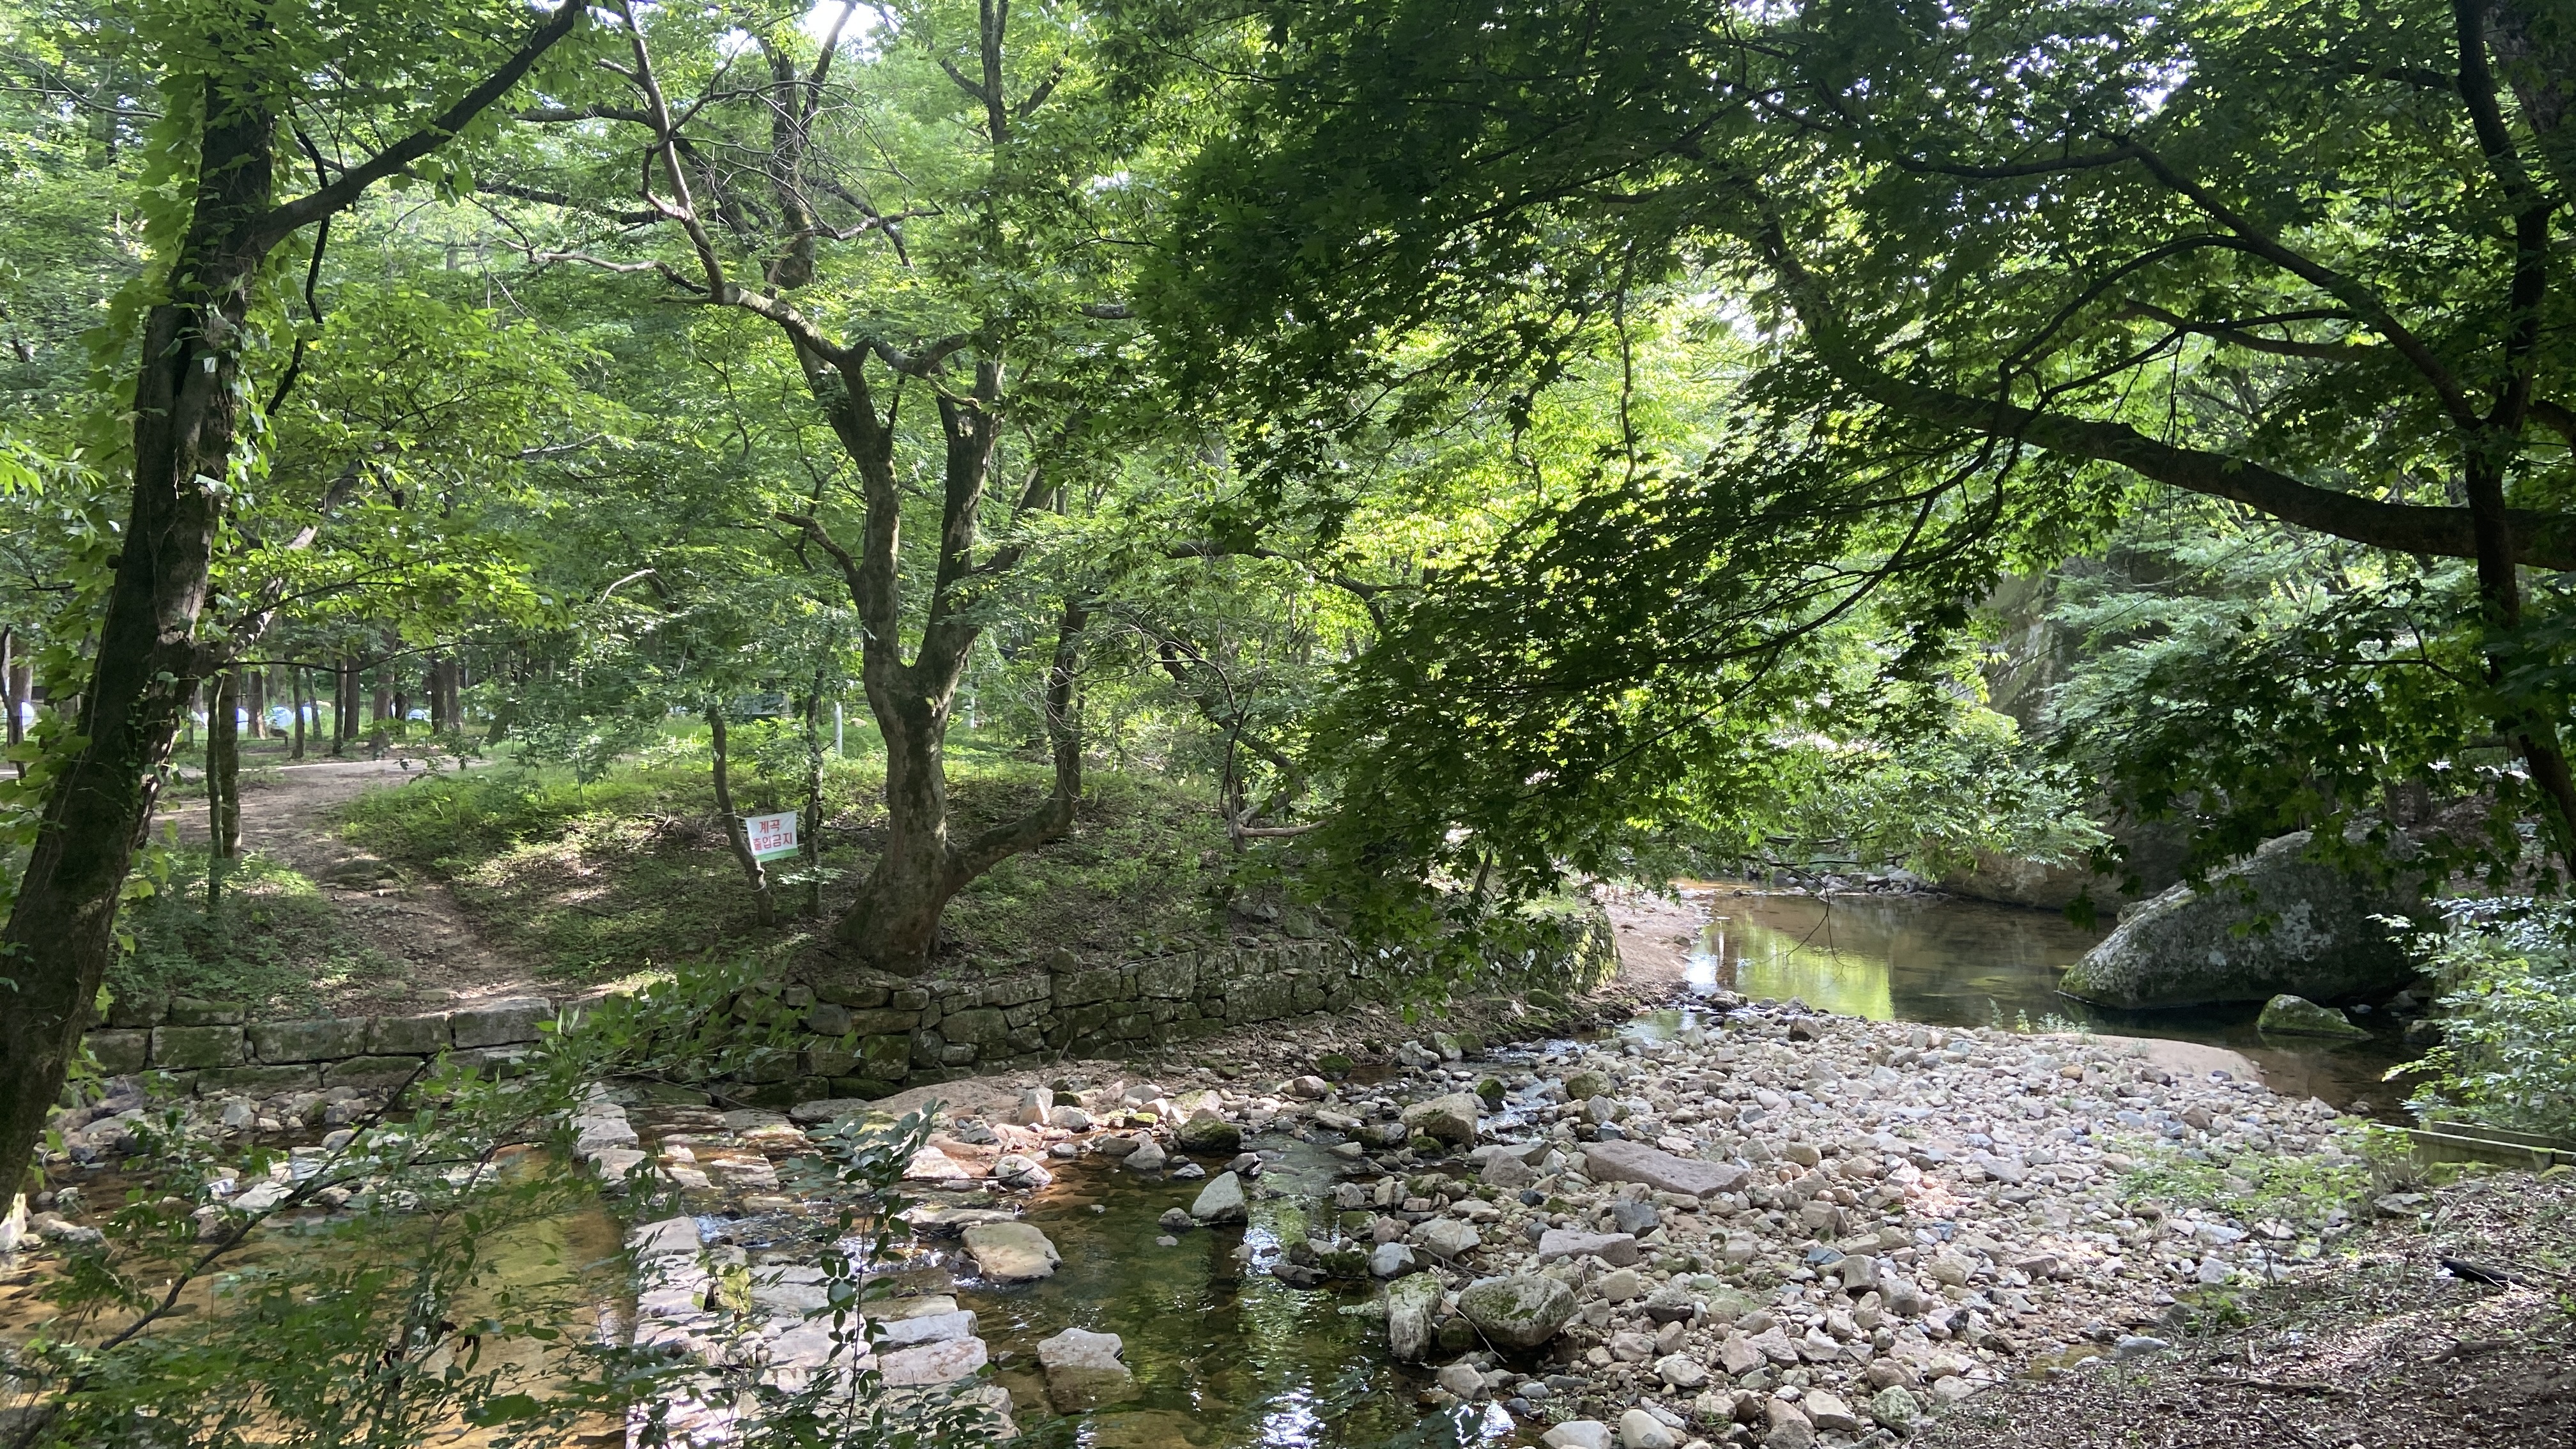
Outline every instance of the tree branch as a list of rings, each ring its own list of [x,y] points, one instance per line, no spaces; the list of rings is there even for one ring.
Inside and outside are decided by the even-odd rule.
[[[588,0],[562,0],[557,10],[493,73],[433,120],[356,166],[343,170],[337,179],[296,200],[272,209],[249,228],[249,239],[263,251],[300,229],[354,203],[368,187],[408,168],[456,135],[482,111],[513,89],[548,49],[577,30],[588,15]]]

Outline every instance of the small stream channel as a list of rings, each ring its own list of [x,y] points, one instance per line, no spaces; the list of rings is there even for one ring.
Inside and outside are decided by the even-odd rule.
[[[2342,1107],[2367,1100],[2378,1114],[2396,1121],[2403,1088],[2383,1081],[2385,1071],[2421,1054],[2401,1040],[2398,1023],[2383,1012],[2354,1017],[2374,1033],[2366,1042],[2267,1037],[2256,1031],[2257,1003],[2139,1012],[2103,1009],[2058,994],[2058,980],[2108,932],[2080,928],[2057,913],[1928,895],[1839,895],[1828,897],[1701,885],[1683,893],[1711,915],[1690,958],[1688,980],[1698,991],[1731,990],[1756,999],[1796,999],[1827,1012],[1952,1027],[2088,1028],[2103,1033],[2182,1040],[2230,1048],[2256,1061],[2274,1091],[2316,1096]]]
[[[1374,1285],[1342,1284],[1300,1293],[1271,1278],[1261,1267],[1280,1247],[1282,1216],[1329,1195],[1334,1178],[1324,1149],[1286,1137],[1265,1137],[1254,1143],[1271,1160],[1258,1182],[1287,1191],[1282,1199],[1254,1196],[1244,1231],[1192,1229],[1159,1247],[1159,1214],[1194,1197],[1201,1184],[1133,1173],[1093,1158],[1066,1164],[1056,1184],[1030,1201],[1025,1217],[1057,1244],[1065,1259],[1051,1279],[1008,1288],[962,1281],[960,1304],[974,1308],[1029,1443],[1050,1449],[1230,1449],[1253,1445],[1322,1449],[1436,1449],[1519,1442],[1511,1416],[1493,1408],[1428,1414],[1415,1400],[1429,1380],[1389,1364],[1375,1320],[1339,1311],[1372,1300]],[[1068,1326],[1120,1334],[1136,1381],[1136,1398],[1073,1417],[1051,1414],[1033,1347]],[[1238,1241],[1259,1255],[1254,1265],[1237,1260]]]

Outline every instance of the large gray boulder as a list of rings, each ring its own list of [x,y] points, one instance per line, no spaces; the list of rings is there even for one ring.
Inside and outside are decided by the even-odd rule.
[[[2067,972],[2058,988],[2066,995],[2104,1006],[2141,1009],[2269,999],[2285,993],[2325,1002],[2379,997],[2404,988],[2416,974],[2396,931],[2373,917],[2406,915],[2417,900],[2305,856],[2311,835],[2302,831],[2267,842],[2250,857],[2215,874],[2206,892],[2179,885],[2130,910],[2113,933]]]

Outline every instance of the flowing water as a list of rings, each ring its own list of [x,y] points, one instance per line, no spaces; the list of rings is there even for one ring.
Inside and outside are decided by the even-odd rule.
[[[1328,1284],[1318,1291],[1293,1291],[1265,1272],[1287,1231],[1331,1191],[1333,1159],[1319,1146],[1284,1137],[1264,1137],[1248,1145],[1279,1155],[1253,1183],[1285,1190],[1283,1198],[1253,1197],[1245,1228],[1184,1230],[1174,1246],[1158,1246],[1160,1213],[1187,1204],[1204,1184],[1139,1174],[1090,1158],[1061,1165],[1057,1183],[1031,1200],[1024,1217],[1057,1244],[1065,1259],[1050,1279],[1007,1287],[960,1280],[960,1305],[973,1308],[1028,1442],[1046,1449],[1377,1449],[1444,1449],[1523,1442],[1507,1413],[1490,1407],[1430,1413],[1416,1403],[1429,1378],[1390,1365],[1376,1320],[1338,1311],[1373,1299],[1374,1284]],[[1136,1397],[1076,1416],[1051,1413],[1034,1351],[1037,1342],[1069,1327],[1119,1334],[1136,1381]],[[1255,1251],[1249,1266],[1234,1255],[1238,1242]]]
[[[1688,981],[1698,990],[1729,989],[1757,999],[1797,999],[1826,1012],[1945,1026],[2074,1030],[2175,1039],[2227,1047],[2254,1059],[2276,1091],[2320,1096],[2340,1106],[2367,1100],[2378,1113],[2392,1113],[2403,1091],[2380,1080],[2387,1069],[2420,1054],[2400,1041],[2398,1024],[2383,1012],[2355,1016],[2374,1036],[2351,1042],[2265,1036],[2255,1030],[2256,1003],[2129,1013],[2097,1007],[2057,993],[2063,972],[2108,933],[2076,926],[2056,913],[1933,896],[1815,896],[1702,887],[1684,893],[1711,914],[1689,962]]]

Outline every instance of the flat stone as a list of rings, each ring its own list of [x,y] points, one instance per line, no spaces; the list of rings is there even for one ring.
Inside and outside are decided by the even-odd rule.
[[[878,1356],[876,1363],[886,1385],[898,1387],[939,1385],[956,1382],[972,1376],[988,1362],[988,1349],[980,1337],[928,1344]]]
[[[1706,1385],[1709,1379],[1708,1371],[1702,1364],[1684,1354],[1674,1352],[1654,1362],[1654,1369],[1664,1383],[1674,1389],[1686,1392],[1694,1391]]]
[[[1037,1352],[1041,1366],[1048,1369],[1063,1367],[1108,1368],[1125,1369],[1121,1359],[1123,1341],[1118,1334],[1089,1331],[1077,1327],[1067,1329],[1038,1343]]]
[[[144,1070],[150,1059],[150,1031],[135,1029],[131,1030],[100,1030],[87,1032],[82,1040],[105,1074],[112,1076],[132,1074]]]
[[[153,1028],[151,1035],[152,1066],[166,1070],[237,1066],[243,1061],[244,1039],[241,1027],[228,1025],[182,1026],[175,1025]]]
[[[1462,1361],[1443,1366],[1435,1375],[1435,1382],[1441,1388],[1462,1401],[1473,1402],[1484,1397],[1485,1386],[1482,1374],[1473,1364]]]
[[[436,1014],[394,1017],[382,1016],[369,1019],[365,1050],[370,1055],[400,1054],[433,1055],[447,1050],[453,1045],[448,1015]]]
[[[1401,1119],[1409,1131],[1457,1147],[1473,1146],[1482,1101],[1471,1093],[1460,1092],[1446,1095],[1405,1108]]]
[[[1582,1419],[1563,1422],[1549,1429],[1541,1438],[1541,1443],[1549,1449],[1611,1449],[1615,1442],[1615,1432],[1610,1425],[1597,1420]]]
[[[1912,1392],[1900,1385],[1891,1385],[1877,1393],[1869,1402],[1869,1414],[1878,1424],[1904,1435],[1920,1422],[1922,1415],[1921,1403]]]
[[[459,1048],[487,1047],[538,1041],[538,1024],[553,1018],[553,1005],[545,998],[528,997],[497,1000],[450,1013],[449,1021],[452,1043]]]
[[[1052,1242],[1034,1226],[1017,1221],[974,1225],[964,1230],[961,1240],[983,1275],[1001,1281],[1027,1281],[1050,1276],[1062,1257]]]
[[[638,1149],[604,1148],[589,1154],[586,1159],[604,1184],[615,1190],[622,1190],[630,1173],[647,1161],[647,1154]]]
[[[1418,1266],[1410,1246],[1397,1242],[1377,1244],[1368,1255],[1367,1264],[1372,1277],[1392,1278],[1414,1270]]]
[[[1620,1140],[1590,1144],[1584,1154],[1586,1175],[1599,1182],[1633,1182],[1664,1192],[1701,1198],[1741,1190],[1751,1174],[1745,1167],[1683,1158],[1638,1141]]]
[[[1575,1315],[1578,1307],[1573,1290],[1556,1278],[1538,1274],[1517,1274],[1479,1279],[1460,1292],[1458,1309],[1494,1346],[1512,1351],[1533,1350],[1552,1340]]]
[[[694,1255],[701,1251],[703,1244],[697,1220],[690,1216],[678,1216],[640,1225],[630,1231],[627,1238],[627,1248],[639,1260],[674,1255]]]
[[[1542,1262],[1563,1258],[1598,1257],[1615,1267],[1633,1266],[1640,1261],[1640,1247],[1634,1235],[1623,1233],[1602,1234],[1572,1229],[1548,1229],[1538,1243],[1538,1256]]]
[[[206,1069],[198,1074],[196,1088],[200,1096],[221,1092],[234,1092],[254,1096],[269,1096],[318,1086],[321,1080],[321,1069],[314,1064],[299,1065],[251,1066]]]
[[[949,1312],[927,1314],[895,1319],[880,1319],[880,1343],[887,1347],[902,1348],[931,1343],[958,1341],[974,1336],[978,1316],[971,1310],[952,1308]]]
[[[1762,1441],[1767,1449],[1810,1449],[1816,1442],[1814,1424],[1797,1405],[1775,1398],[1766,1398],[1761,1406],[1769,1424]]]
[[[422,1071],[422,1058],[395,1056],[360,1056],[324,1064],[321,1074],[324,1086],[379,1087],[400,1085]]]
[[[2369,1030],[2355,1024],[2340,1010],[2315,1003],[2297,995],[2279,993],[2268,1000],[2257,1017],[2258,1032],[2275,1035],[2302,1035],[2354,1039],[2368,1038]]]
[[[799,1125],[809,1126],[827,1123],[869,1111],[871,1105],[868,1100],[855,1097],[837,1097],[810,1100],[796,1103],[788,1109],[789,1120]]]
[[[1856,1433],[1860,1427],[1858,1418],[1841,1398],[1827,1389],[1810,1389],[1802,1398],[1800,1406],[1814,1428],[1827,1432]]]
[[[969,1169],[936,1147],[925,1146],[915,1152],[907,1162],[903,1175],[906,1180],[923,1181],[954,1181],[971,1179],[975,1175]]]
[[[1167,1166],[1168,1156],[1159,1143],[1148,1137],[1123,1159],[1123,1165],[1136,1171],[1155,1171]]]
[[[1487,1160],[1479,1175],[1482,1183],[1507,1189],[1525,1188],[1536,1181],[1538,1174],[1529,1164],[1517,1156],[1498,1153]]]
[[[245,1018],[245,1007],[240,1002],[229,1002],[183,996],[172,996],[167,1005],[166,1024],[174,1026],[240,1026]]]
[[[1176,1144],[1184,1151],[1206,1155],[1231,1155],[1241,1150],[1242,1140],[1240,1128],[1211,1111],[1201,1109],[1192,1115],[1175,1132]]]
[[[246,1030],[253,1055],[262,1063],[303,1063],[363,1055],[367,1047],[368,1019],[359,1017],[323,1018],[253,1024]]]
[[[1247,1216],[1245,1196],[1240,1178],[1231,1170],[1210,1178],[1188,1211],[1189,1217],[1201,1223],[1214,1224],[1244,1222]]]
[[[1424,1224],[1412,1235],[1415,1243],[1434,1256],[1446,1260],[1454,1260],[1481,1246],[1481,1236],[1472,1225],[1456,1218],[1439,1218]]]

